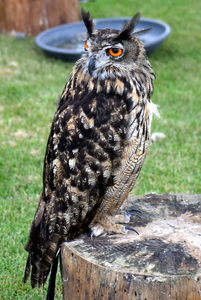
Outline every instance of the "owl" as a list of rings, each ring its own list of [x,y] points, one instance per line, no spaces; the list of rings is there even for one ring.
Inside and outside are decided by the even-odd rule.
[[[150,129],[153,112],[157,114],[157,106],[152,103],[150,98],[153,92],[153,82],[155,75],[146,55],[143,44],[135,35],[134,28],[140,17],[138,12],[121,30],[107,29],[96,30],[89,13],[82,10],[82,17],[87,30],[87,35],[84,45],[84,54],[76,63],[61,95],[51,128],[44,161],[43,182],[43,187],[38,206],[31,228],[29,240],[25,248],[28,252],[28,257],[25,272],[24,281],[26,282],[31,272],[31,287],[41,286],[45,283],[51,267],[57,259],[61,243],[71,241],[77,237],[88,227],[91,232],[91,237],[99,236],[103,233],[119,233],[126,234],[131,228],[126,226],[130,217],[129,213],[119,213],[119,209],[127,198],[138,177],[147,153],[150,141]]]

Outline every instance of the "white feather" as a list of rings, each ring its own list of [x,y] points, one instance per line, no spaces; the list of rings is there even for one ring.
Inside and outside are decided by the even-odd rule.
[[[151,113],[156,115],[156,116],[160,118],[161,117],[159,112],[158,109],[159,105],[157,105],[152,102],[150,102],[150,111]]]

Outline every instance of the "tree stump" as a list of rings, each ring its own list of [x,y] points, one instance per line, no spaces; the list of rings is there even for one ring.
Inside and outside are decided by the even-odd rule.
[[[39,0],[34,1],[32,0],[0,0],[0,32],[9,32],[13,31],[26,33],[27,35],[32,36],[37,34],[42,31],[55,26],[66,23],[75,22],[79,20],[78,0],[45,0],[47,1]]]
[[[111,235],[96,237],[92,240],[86,236],[81,236],[78,240],[62,244],[61,261],[61,268],[63,288],[63,300],[165,300],[201,300],[201,195],[179,194],[152,194],[148,195],[140,196],[130,198],[126,208],[128,210],[133,208],[142,210],[142,220],[133,215],[129,226],[134,226],[139,233],[139,235],[131,231],[126,235]]]

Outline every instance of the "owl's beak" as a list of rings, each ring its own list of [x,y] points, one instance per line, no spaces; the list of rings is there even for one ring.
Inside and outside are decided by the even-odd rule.
[[[88,66],[88,70],[90,75],[92,76],[93,74],[93,72],[95,68],[95,62],[96,58],[94,54],[90,59]]]

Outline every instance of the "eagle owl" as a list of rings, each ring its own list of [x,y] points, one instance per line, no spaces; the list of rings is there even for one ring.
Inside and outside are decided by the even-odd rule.
[[[43,188],[37,210],[31,227],[29,240],[25,248],[28,252],[28,256],[24,280],[25,282],[31,272],[31,286],[34,287],[44,284],[62,242],[74,239],[85,229],[89,226],[92,236],[97,236],[104,232],[125,233],[131,228],[125,225],[129,218],[128,214],[118,214],[119,209],[127,198],[137,179],[146,155],[149,144],[152,113],[157,111],[156,106],[152,103],[150,98],[153,91],[154,72],[146,56],[143,44],[133,33],[134,28],[139,19],[139,14],[135,15],[121,30],[107,29],[96,30],[89,13],[82,11],[82,17],[87,30],[87,35],[84,45],[85,52],[75,65],[61,96],[53,121],[49,137],[44,161]]]

